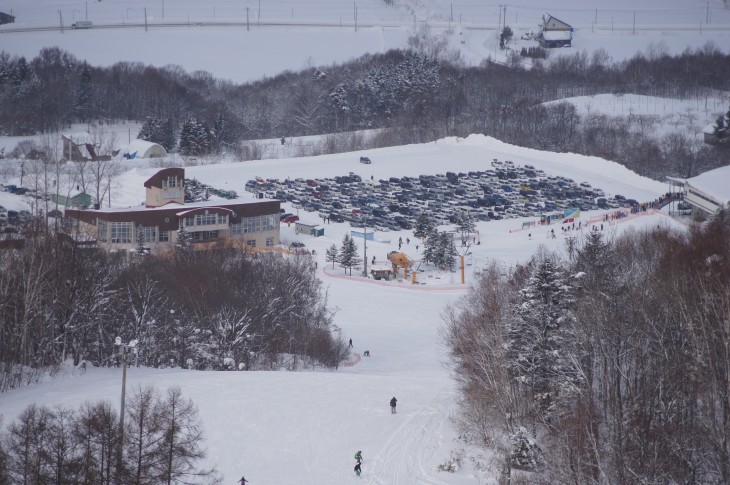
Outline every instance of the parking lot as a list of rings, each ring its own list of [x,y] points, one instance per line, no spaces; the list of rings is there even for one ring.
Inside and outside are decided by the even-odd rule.
[[[247,191],[260,193],[264,196],[292,203],[295,208],[317,213],[323,219],[328,218],[332,222],[348,222],[354,227],[368,226],[381,230],[412,229],[418,216],[426,211],[437,225],[454,223],[462,211],[470,213],[476,220],[483,221],[522,217],[561,217],[565,209],[593,210],[629,207],[639,203],[618,194],[608,198],[602,189],[565,177],[552,176],[529,165],[519,166],[511,162],[493,159],[489,170],[457,173],[426,174],[415,177],[393,177],[377,180],[364,180],[354,173],[330,178],[302,179],[263,179],[249,180],[246,184]]]

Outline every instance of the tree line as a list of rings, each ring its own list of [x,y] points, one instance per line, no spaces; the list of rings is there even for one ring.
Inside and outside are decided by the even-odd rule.
[[[730,329],[727,324],[730,318],[730,216],[725,210],[709,222],[680,233],[661,228],[630,232],[615,238],[607,238],[599,231],[590,231],[583,240],[569,239],[564,256],[541,251],[529,262],[509,270],[494,264],[485,271],[474,290],[446,312],[442,334],[462,393],[461,416],[465,433],[475,443],[498,453],[502,483],[576,483],[593,484],[688,483],[721,484],[730,482]]]
[[[571,96],[607,93],[632,93],[680,99],[703,98],[719,90],[730,90],[730,57],[711,44],[672,57],[656,47],[623,62],[612,62],[606,51],[598,50],[590,56],[583,52],[550,60],[534,59],[530,70],[517,61],[504,65],[487,62],[478,67],[464,67],[455,59],[446,60],[443,50],[424,34],[411,39],[412,50],[370,55],[339,65],[312,67],[240,85],[215,79],[210,73],[199,71],[188,73],[176,66],[160,68],[125,62],[106,68],[92,66],[57,48],[45,48],[31,61],[0,52],[0,133],[6,135],[29,135],[38,132],[59,132],[73,122],[136,120],[145,122],[141,137],[194,156],[227,151],[246,157],[258,155],[242,151],[241,140],[349,132],[373,128],[386,128],[381,134],[353,148],[351,138],[327,141],[326,150],[332,151],[425,142],[444,137],[482,133],[513,144],[544,150],[595,155],[620,162],[640,174],[656,178],[668,175],[689,177],[730,161],[727,149],[702,145],[685,132],[656,137],[647,128],[646,117],[612,117],[594,114],[580,116],[570,104],[545,105],[541,104]]]
[[[121,483],[138,485],[177,484],[220,484],[220,474],[214,469],[198,468],[198,462],[207,456],[203,443],[203,431],[197,408],[191,400],[184,398],[179,387],[170,388],[163,396],[153,387],[135,387],[127,398],[123,433],[120,427],[118,413],[108,401],[86,402],[77,409],[31,405],[26,409],[0,433],[0,484],[83,484],[108,485]]]
[[[253,252],[224,246],[203,250],[192,250],[189,245],[162,256],[134,254],[130,257],[76,244],[63,235],[56,236],[44,234],[45,221],[37,221],[37,234],[27,234],[23,249],[0,250],[0,390],[6,390],[31,382],[49,369],[71,358],[76,365],[83,362],[99,366],[119,365],[120,357],[114,342],[117,335],[126,342],[135,339],[141,343],[133,361],[142,366],[202,369],[263,369],[309,365],[337,368],[347,354],[345,342],[333,335],[332,312],[327,305],[327,296],[316,276],[311,258],[304,255],[288,257],[266,252]]]

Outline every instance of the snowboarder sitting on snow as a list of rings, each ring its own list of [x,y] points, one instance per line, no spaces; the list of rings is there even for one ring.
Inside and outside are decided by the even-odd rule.
[[[361,463],[359,462],[355,465],[354,470],[355,472],[358,477],[360,476],[361,472]]]
[[[363,355],[367,357],[371,356],[370,355],[370,354],[369,350],[365,350],[367,351],[364,351]]]
[[[392,415],[396,413],[396,406],[397,400],[394,396],[390,401],[391,411]]]
[[[244,485],[248,482],[245,478],[245,477],[241,476],[243,477],[239,480],[238,484],[240,485]]]

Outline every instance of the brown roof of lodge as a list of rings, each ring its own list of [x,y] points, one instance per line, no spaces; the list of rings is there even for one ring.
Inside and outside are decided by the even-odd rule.
[[[185,173],[185,168],[173,167],[160,170],[151,177],[146,181],[144,183],[144,187],[148,188],[153,187],[161,188],[163,180],[170,176],[175,176],[183,181]]]
[[[171,204],[156,208],[134,208],[123,210],[66,209],[65,213],[66,217],[72,217],[89,224],[95,225],[97,218],[111,222],[133,222],[146,226],[157,226],[162,230],[177,230],[179,226],[178,222],[180,218],[193,216],[197,213],[206,211],[223,214],[235,213],[231,216],[233,221],[240,220],[241,218],[267,214],[278,214],[281,202],[274,200],[255,200],[244,203],[227,204],[218,202],[214,205],[186,204]]]

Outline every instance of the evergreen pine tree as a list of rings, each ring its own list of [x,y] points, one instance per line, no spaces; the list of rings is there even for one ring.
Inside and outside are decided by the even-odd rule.
[[[438,267],[440,260],[439,242],[438,231],[433,230],[426,235],[422,236],[422,239],[424,239],[424,244],[423,259],[428,263],[432,263]]]
[[[423,239],[427,237],[433,230],[435,226],[433,219],[430,213],[426,212],[423,212],[417,217],[414,230],[414,236]]]
[[[175,251],[179,254],[186,254],[190,252],[192,248],[192,240],[191,235],[187,232],[185,228],[184,223],[181,222],[180,226],[177,232],[177,236],[175,244]]]
[[[136,241],[137,244],[136,249],[136,254],[141,255],[148,254],[148,250],[145,246],[145,239],[143,230],[141,226],[137,226]]]
[[[156,118],[147,116],[144,121],[138,133],[138,139],[149,141],[153,141],[156,125]]]
[[[327,257],[325,258],[326,262],[332,262],[333,266],[333,270],[335,264],[338,260],[338,250],[335,244],[332,244],[327,250],[325,256]]]
[[[156,142],[163,146],[168,151],[175,147],[176,143],[172,119],[170,118],[159,124],[158,132]]]
[[[461,239],[462,245],[466,244],[470,233],[474,233],[476,230],[476,225],[475,221],[473,217],[469,212],[465,211],[461,211],[458,215],[457,224],[457,229],[461,234]]]
[[[206,186],[195,179],[185,179],[185,203],[198,202],[208,200],[209,196],[208,195]]]
[[[551,415],[557,396],[570,394],[580,382],[579,374],[575,363],[579,361],[577,354],[577,339],[575,335],[575,319],[570,308],[574,303],[571,286],[568,279],[552,259],[545,257],[539,261],[526,285],[520,292],[520,300],[515,307],[515,316],[507,331],[507,352],[510,372],[520,385],[530,390],[543,415]]]
[[[357,246],[352,238],[349,234],[346,234],[343,239],[338,258],[339,266],[350,270],[350,276],[352,273],[352,267],[360,263],[362,261],[358,257],[357,250],[358,250]]]
[[[456,260],[457,253],[454,242],[453,235],[447,232],[442,232],[439,237],[439,247],[441,266],[444,269],[453,270]]]

